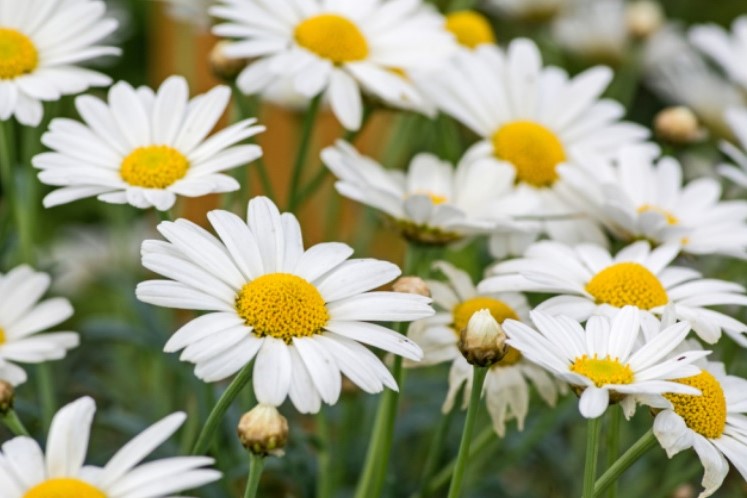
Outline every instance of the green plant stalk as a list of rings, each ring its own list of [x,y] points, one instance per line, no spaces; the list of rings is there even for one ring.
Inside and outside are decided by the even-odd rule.
[[[616,483],[620,476],[644,454],[656,445],[656,439],[653,433],[653,429],[650,429],[642,436],[606,470],[600,478],[595,481],[593,488],[593,496],[599,496]]]
[[[318,412],[316,416],[317,434],[320,446],[318,453],[318,470],[316,492],[315,498],[331,498],[333,495],[333,482],[331,450],[331,436],[328,422],[325,411],[323,409]]]
[[[436,469],[437,464],[442,452],[447,433],[455,412],[457,411],[454,405],[450,410],[441,416],[437,427],[432,439],[423,469],[421,481],[421,485],[418,491],[412,495],[412,498],[423,498],[426,494],[427,486]],[[455,396],[455,400],[460,399],[461,391]]]
[[[52,365],[49,363],[41,363],[36,366],[37,380],[41,409],[42,419],[44,427],[49,427],[56,411],[56,400],[54,384],[54,378],[52,370]]]
[[[205,453],[209,447],[217,428],[226,412],[236,397],[248,382],[251,379],[253,363],[246,364],[225,390],[211,411],[200,433],[191,453],[194,455],[200,455]]]
[[[19,436],[30,436],[28,431],[23,424],[14,409],[9,409],[6,413],[0,416],[0,418],[4,424],[14,435]]]
[[[292,172],[288,195],[288,207],[287,211],[294,212],[298,206],[299,202],[299,190],[304,167],[306,163],[311,143],[314,125],[319,111],[321,100],[321,94],[312,99],[305,114],[301,130],[301,137]]]
[[[594,494],[594,486],[596,477],[599,445],[599,440],[601,429],[601,417],[588,419],[587,430],[587,436],[586,453],[583,483],[583,498],[593,498]]]
[[[472,440],[472,435],[476,418],[480,403],[484,381],[489,368],[475,366],[473,369],[473,380],[467,413],[457,458],[448,494],[448,498],[457,498],[460,494],[462,481],[469,457],[470,447]]]
[[[244,498],[256,498],[259,484],[264,466],[264,456],[256,455],[254,453],[250,453],[250,466]]]
[[[424,488],[425,490],[423,496],[429,496],[447,484],[448,484],[453,474],[457,459],[456,457],[446,465],[433,476]],[[484,428],[482,432],[476,437],[471,445],[468,458],[472,459],[489,448],[496,439],[496,436],[492,425]]]
[[[609,408],[607,435],[607,466],[610,467],[616,462],[619,455],[621,421],[622,413],[621,409],[615,405]],[[618,492],[617,482],[613,482],[607,494],[607,498],[617,498]]]

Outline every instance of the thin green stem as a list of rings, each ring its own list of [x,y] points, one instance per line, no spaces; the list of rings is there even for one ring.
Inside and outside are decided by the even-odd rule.
[[[472,441],[472,434],[479,406],[484,382],[488,369],[483,367],[474,366],[473,369],[473,380],[467,413],[457,458],[448,494],[448,498],[457,498],[460,494],[462,481],[469,456],[470,448]]]
[[[293,212],[298,207],[299,195],[299,189],[304,167],[306,163],[309,150],[315,122],[320,106],[321,98],[321,94],[312,99],[305,114],[301,130],[301,134],[299,146],[293,168],[288,195],[288,211]]]
[[[650,429],[642,436],[606,470],[600,478],[595,481],[593,488],[593,496],[599,496],[603,493],[619,479],[619,477],[643,455],[657,444],[656,438],[653,433],[653,429]]]
[[[445,439],[456,409],[454,406],[440,417],[440,420],[432,439],[423,469],[420,489],[411,498],[421,498],[426,495],[427,486],[436,469],[438,462],[443,450]],[[455,397],[455,399],[460,399],[461,393],[461,388]]]
[[[17,436],[30,436],[28,431],[23,424],[14,409],[9,409],[4,415],[0,415],[2,421],[10,431]]]
[[[233,401],[251,378],[253,364],[248,362],[242,369],[226,389],[210,413],[191,452],[194,455],[204,454],[212,442],[214,434],[223,417]]]
[[[599,445],[599,438],[601,430],[601,417],[588,419],[587,430],[587,438],[585,464],[583,486],[583,498],[593,498],[594,494],[594,486],[596,477]]]
[[[168,210],[163,211],[159,210],[156,210],[156,212],[160,221],[172,221],[173,217],[170,209]]]
[[[319,440],[318,461],[317,487],[316,498],[330,498],[333,494],[331,447],[331,436],[329,428],[329,424],[324,410],[320,410],[316,416],[317,430],[317,435]]]
[[[607,466],[610,467],[616,462],[619,455],[621,421],[622,413],[618,406],[613,406],[609,408],[607,435]],[[617,498],[618,494],[617,483],[615,482],[610,487],[606,498]]]
[[[244,498],[256,498],[262,473],[264,466],[264,457],[250,452],[250,466]]]
[[[54,384],[54,376],[52,370],[52,365],[49,363],[41,363],[36,366],[37,380],[43,425],[49,427],[56,411],[56,400]]]
[[[448,484],[453,474],[457,459],[455,458],[437,472],[425,487],[425,491],[423,496],[428,496]],[[486,426],[483,430],[474,440],[470,447],[468,459],[472,459],[486,450],[490,447],[492,443],[496,441],[496,437],[495,432],[492,426]]]

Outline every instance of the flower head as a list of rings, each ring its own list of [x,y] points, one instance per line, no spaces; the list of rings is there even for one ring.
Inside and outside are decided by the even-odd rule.
[[[747,57],[747,14],[733,21],[731,33],[723,28],[713,24],[696,26],[690,29],[689,36],[692,43],[711,58],[722,68],[729,78],[743,89],[747,91],[747,70],[743,62]]]
[[[718,167],[718,172],[724,177],[730,180],[742,188],[747,188],[747,108],[731,108],[726,111],[725,116],[726,121],[736,140],[736,144],[728,141],[721,141],[721,150],[737,165],[723,164]]]

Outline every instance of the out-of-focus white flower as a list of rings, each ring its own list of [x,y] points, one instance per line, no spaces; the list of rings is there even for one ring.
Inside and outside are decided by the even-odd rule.
[[[214,3],[214,0],[153,0],[156,1],[166,3],[166,13],[174,19],[184,23],[190,24],[202,30],[208,30],[211,20],[208,11],[209,7]]]
[[[747,14],[733,21],[731,33],[721,27],[713,24],[692,27],[689,32],[689,38],[693,44],[712,59],[722,68],[729,78],[747,92],[747,66],[745,62],[747,58]]]
[[[625,5],[624,0],[575,0],[565,12],[556,19],[552,27],[554,38],[560,46],[582,58],[595,63],[619,64],[625,56],[629,44]]]
[[[722,150],[737,166],[726,164],[719,165],[718,170],[719,174],[727,178],[743,188],[747,188],[747,108],[733,108],[726,111],[726,120],[736,140],[736,144],[726,141],[722,141],[720,145]]]

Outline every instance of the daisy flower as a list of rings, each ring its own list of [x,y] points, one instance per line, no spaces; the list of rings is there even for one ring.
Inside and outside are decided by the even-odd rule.
[[[468,49],[473,49],[484,44],[492,44],[496,43],[496,37],[489,19],[477,11],[469,10],[452,11],[445,15],[445,26],[446,30],[453,34],[458,44]]]
[[[542,241],[532,245],[522,258],[496,264],[490,271],[491,276],[478,285],[480,292],[521,291],[543,292],[559,294],[542,302],[536,309],[552,315],[567,315],[581,322],[595,315],[614,315],[624,306],[635,306],[643,313],[661,316],[671,306],[677,319],[690,322],[693,329],[701,339],[710,344],[717,342],[723,331],[743,347],[747,347],[747,325],[723,313],[712,310],[710,306],[731,305],[747,306],[744,286],[735,283],[714,279],[704,279],[699,272],[689,268],[669,266],[681,250],[679,244],[664,244],[652,250],[648,242],[639,241],[623,248],[613,258],[607,250],[594,244],[567,245],[551,241]]]
[[[438,68],[457,48],[452,36],[444,28],[444,19],[436,10],[419,0],[382,0],[338,2],[327,0],[220,0],[210,11],[214,17],[227,21],[214,27],[213,32],[218,36],[237,39],[226,51],[228,56],[255,59],[238,77],[237,84],[246,95],[258,93],[280,78],[291,77],[298,92],[309,97],[325,94],[335,115],[345,128],[356,131],[361,125],[363,107],[361,90],[393,106],[407,108],[429,108],[407,75],[413,70],[429,70]]]
[[[186,80],[180,76],[172,76],[162,84],[156,93],[144,86],[136,90],[125,82],[119,82],[110,89],[107,103],[91,96],[81,96],[76,99],[76,107],[85,124],[66,118],[53,119],[49,129],[42,137],[42,142],[53,151],[40,154],[33,158],[33,165],[40,170],[39,178],[42,183],[60,187],[44,197],[44,206],[50,207],[93,196],[104,202],[131,205],[142,209],[152,207],[163,211],[172,208],[177,195],[192,197],[239,190],[239,182],[222,172],[247,164],[262,155],[259,145],[236,144],[263,131],[264,127],[254,126],[256,119],[243,120],[207,138],[230,102],[230,89],[222,85],[190,100]]]
[[[718,173],[743,188],[747,188],[747,108],[733,108],[727,110],[725,114],[726,121],[736,139],[737,145],[727,141],[722,141],[720,145],[722,152],[728,156],[737,166],[726,164],[719,165],[718,169]]]
[[[92,421],[96,408],[94,399],[84,397],[61,408],[54,417],[50,428],[45,451],[30,437],[17,437],[3,444],[0,454],[0,486],[4,498],[39,498],[62,497],[89,498],[165,498],[181,491],[195,488],[221,478],[220,472],[205,467],[213,463],[213,459],[206,457],[188,457],[166,458],[139,465],[153,450],[169,438],[182,424],[187,416],[183,413],[175,413],[163,419],[142,432],[118,451],[103,468],[84,466]]]
[[[449,378],[449,391],[443,407],[444,412],[451,411],[462,385],[467,383],[464,391],[463,408],[467,405],[474,369],[459,352],[458,345],[460,334],[474,313],[485,308],[499,324],[509,318],[527,320],[529,307],[525,297],[518,293],[479,293],[467,273],[446,262],[438,262],[433,266],[447,276],[447,282],[427,281],[438,311],[434,316],[413,323],[409,330],[409,337],[422,347],[424,353],[421,363],[406,363],[407,366],[427,366],[448,361],[452,362]],[[510,348],[505,357],[490,368],[486,376],[483,392],[494,429],[499,436],[504,437],[506,421],[516,418],[519,430],[522,430],[529,406],[529,383],[534,384],[543,400],[553,407],[557,398],[558,385],[543,369],[525,359],[517,350]]]
[[[342,243],[321,243],[304,250],[300,228],[296,218],[290,213],[280,214],[270,199],[259,197],[249,202],[247,222],[229,212],[218,210],[209,213],[208,217],[219,238],[187,220],[161,223],[157,228],[168,241],[145,241],[142,250],[144,266],[168,278],[139,283],[136,294],[141,301],[166,307],[203,310],[211,312],[188,323],[175,333],[165,346],[167,353],[183,349],[181,359],[196,364],[195,374],[207,383],[230,377],[256,357],[253,369],[253,385],[258,402],[278,406],[288,397],[302,413],[318,412],[322,401],[334,405],[340,394],[342,373],[368,393],[380,392],[384,386],[397,390],[394,379],[380,360],[360,343],[377,347],[412,360],[419,360],[423,353],[415,343],[383,326],[367,322],[411,321],[433,315],[429,297],[393,292],[369,292],[396,278],[401,270],[391,263],[370,259],[349,259],[353,250]]]
[[[520,196],[535,200],[519,206],[526,216],[554,219],[543,224],[551,237],[566,241],[593,240],[604,244],[605,238],[597,224],[583,217],[557,194],[564,186],[558,172],[558,166],[566,164],[572,167],[592,167],[611,158],[622,145],[636,142],[647,136],[648,132],[640,126],[619,121],[625,112],[623,106],[613,101],[597,99],[612,78],[612,72],[604,67],[593,68],[571,79],[560,68],[543,68],[539,51],[534,43],[523,38],[512,42],[505,53],[494,46],[484,45],[472,51],[463,51],[455,56],[450,64],[436,76],[419,81],[420,85],[443,110],[476,132],[482,139],[466,153],[464,161],[492,160],[494,164],[508,165],[515,170],[515,189]]]
[[[555,317],[539,311],[530,312],[536,330],[516,320],[506,320],[503,325],[508,337],[507,343],[529,359],[570,384],[580,391],[579,410],[585,418],[597,418],[603,414],[611,402],[620,402],[626,415],[630,417],[635,407],[637,395],[651,395],[667,393],[698,394],[697,389],[671,380],[698,374],[700,370],[691,363],[709,353],[704,351],[685,352],[672,359],[664,358],[684,340],[691,327],[687,322],[679,322],[663,330],[654,338],[636,347],[640,331],[640,314],[633,306],[626,306],[611,319],[601,316],[590,317],[585,329],[575,320],[563,315]]]
[[[334,185],[341,195],[379,210],[389,217],[397,229],[406,239],[427,244],[443,244],[461,239],[468,235],[494,232],[501,228],[507,230],[518,229],[509,216],[516,211],[517,197],[513,192],[514,172],[512,168],[486,161],[460,162],[457,168],[431,154],[421,153],[413,158],[406,173],[386,169],[372,159],[358,153],[352,145],[339,140],[336,145],[323,150],[322,159],[339,181]]]
[[[703,491],[699,494],[699,498],[711,496],[719,489],[729,470],[727,459],[734,465],[743,478],[747,480],[747,409],[747,380],[726,374],[722,363],[704,362],[701,373],[675,380],[679,383],[699,389],[702,395],[666,394],[668,407],[657,414],[654,423],[654,434],[670,458],[684,449],[693,448],[701,461],[705,471],[702,481]]]
[[[626,9],[625,2],[621,0],[576,0],[564,14],[558,17],[552,27],[554,38],[561,47],[587,60],[617,65],[624,59],[629,45],[628,32],[626,24]]]
[[[712,59],[721,67],[731,80],[747,91],[747,70],[743,62],[747,57],[747,16],[742,16],[733,21],[731,34],[723,28],[714,24],[695,26],[689,30],[689,39],[695,46]]]
[[[25,382],[27,377],[25,371],[13,363],[39,363],[63,358],[68,350],[79,345],[79,335],[74,332],[56,332],[43,334],[39,333],[63,322],[72,316],[73,310],[69,302],[62,298],[53,298],[38,302],[50,286],[50,277],[45,273],[35,271],[26,265],[21,265],[4,274],[0,274],[0,379],[15,385]]]
[[[62,96],[80,93],[91,87],[108,86],[112,79],[100,73],[80,67],[76,64],[106,55],[120,55],[120,49],[96,44],[117,29],[117,20],[104,18],[106,4],[99,0],[0,0],[0,120],[7,120],[13,115],[23,125],[38,126],[43,116],[42,101],[58,101]]]
[[[628,242],[645,239],[656,245],[670,242],[681,243],[683,251],[693,254],[722,254],[743,257],[747,257],[747,201],[721,201],[721,183],[712,178],[700,178],[683,185],[683,172],[680,163],[672,157],[664,157],[656,161],[659,152],[657,148],[629,147],[621,151],[610,176],[604,179],[594,179],[571,170],[564,171],[564,176],[574,187],[576,198],[586,201],[588,213],[596,216],[618,239]]]

